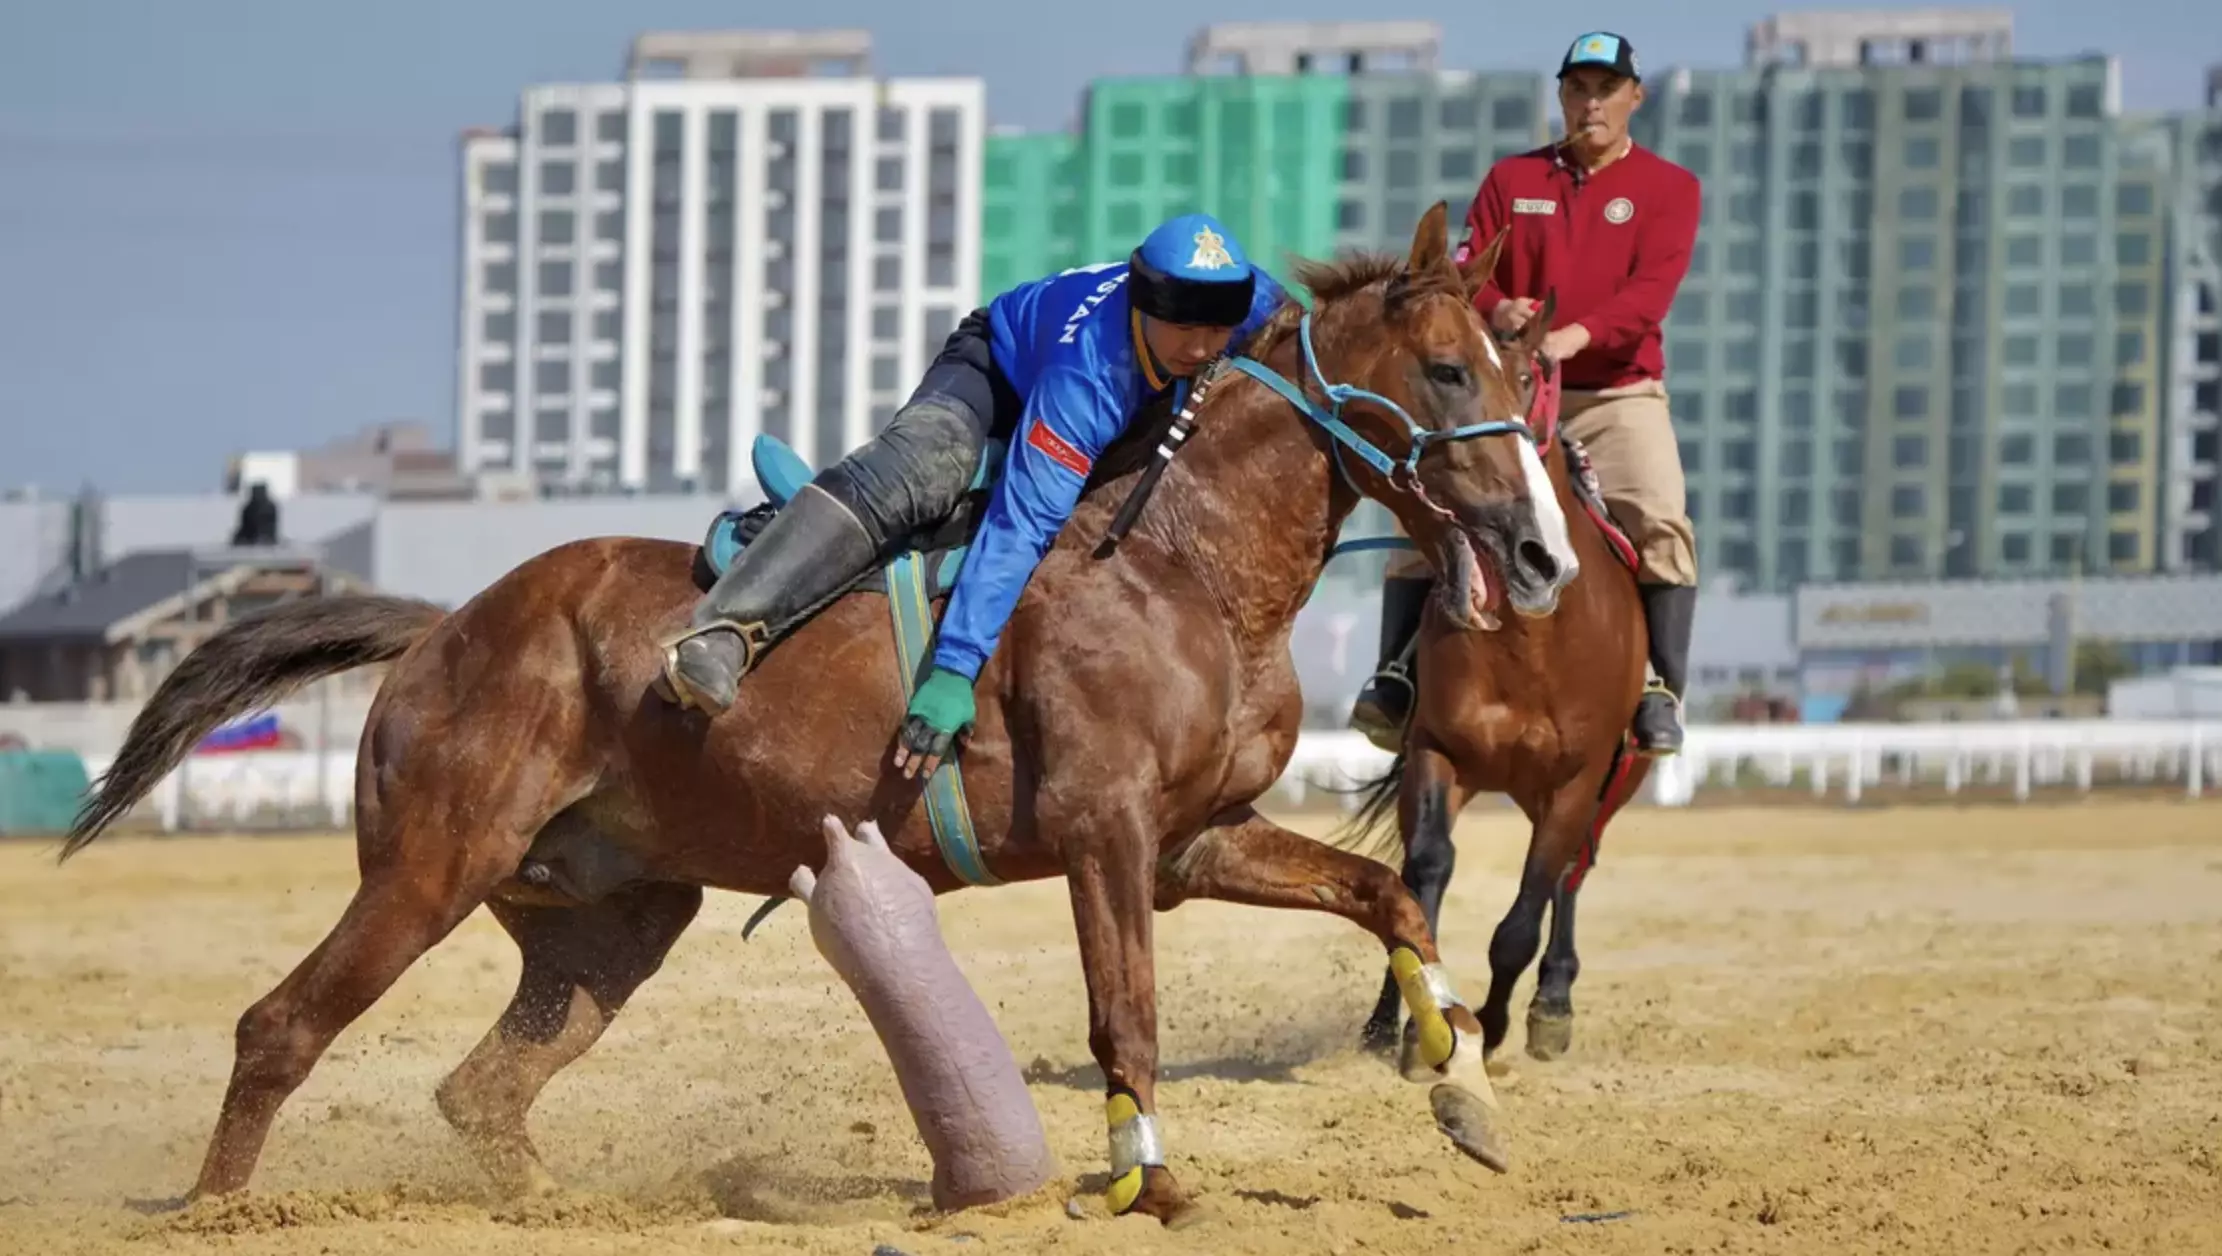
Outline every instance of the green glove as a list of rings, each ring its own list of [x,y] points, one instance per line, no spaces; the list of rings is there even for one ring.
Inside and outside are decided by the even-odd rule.
[[[976,710],[973,682],[957,673],[937,667],[917,689],[909,706],[901,734],[902,743],[912,754],[947,758],[954,737],[974,724]]]

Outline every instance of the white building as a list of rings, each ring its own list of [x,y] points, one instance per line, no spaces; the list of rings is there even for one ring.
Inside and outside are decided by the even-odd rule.
[[[625,82],[528,87],[514,133],[465,136],[458,373],[458,460],[463,470],[512,469],[580,489],[719,492],[747,483],[749,443],[766,430],[821,464],[867,440],[899,407],[955,322],[977,304],[984,85],[976,78],[874,80],[868,73],[869,37],[861,32],[738,31],[641,35]]]

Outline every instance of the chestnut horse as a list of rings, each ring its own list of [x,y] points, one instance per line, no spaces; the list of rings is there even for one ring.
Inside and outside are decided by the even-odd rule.
[[[905,698],[884,603],[851,590],[765,656],[730,709],[712,721],[654,698],[658,641],[696,599],[697,546],[632,537],[568,543],[521,564],[453,613],[406,599],[355,595],[289,603],[228,626],[182,661],[141,714],[63,848],[67,859],[149,791],[207,731],[312,679],[390,659],[360,743],[356,784],[359,888],[330,934],[238,1023],[233,1072],[193,1195],[233,1191],[247,1184],[278,1108],[338,1034],[482,903],[523,955],[516,996],[486,1036],[437,1089],[439,1107],[495,1181],[513,1190],[554,1190],[525,1129],[528,1109],[550,1078],[592,1045],[697,914],[704,887],[777,896],[796,866],[821,864],[823,816],[876,820],[895,851],[940,893],[961,884],[939,857],[919,790],[887,764]],[[1538,535],[1528,448],[1515,383],[1472,310],[1439,203],[1419,224],[1409,254],[1297,266],[1319,308],[1283,307],[1202,405],[1195,436],[1112,560],[1089,555],[1134,471],[1103,469],[1031,581],[979,685],[978,727],[960,756],[981,856],[1000,882],[1066,877],[1089,999],[1090,1047],[1106,1079],[1113,1209],[1171,1219],[1186,1206],[1152,1117],[1158,1061],[1151,913],[1197,897],[1339,914],[1382,940],[1420,1029],[1434,1120],[1461,1151],[1500,1173],[1508,1159],[1474,1016],[1457,999],[1419,905],[1385,866],[1272,825],[1251,809],[1290,760],[1302,713],[1290,633],[1360,492],[1384,502],[1440,562],[1566,542]],[[1529,612],[1556,601],[1551,573],[1519,567],[1507,593]]]
[[[1558,439],[1554,368],[1539,359],[1529,419],[1571,531],[1580,565],[1555,613],[1546,618],[1512,616],[1498,630],[1464,631],[1444,622],[1443,604],[1432,598],[1414,645],[1416,700],[1399,753],[1384,776],[1368,788],[1356,821],[1334,844],[1387,858],[1383,826],[1392,806],[1403,851],[1402,877],[1436,930],[1456,858],[1451,832],[1458,814],[1478,792],[1507,793],[1529,818],[1533,829],[1516,897],[1490,944],[1491,984],[1480,1011],[1486,1053],[1494,1054],[1508,1033],[1511,990],[1538,953],[1546,904],[1552,928],[1527,1018],[1527,1051],[1537,1059],[1557,1059],[1572,1043],[1572,986],[1579,970],[1574,931],[1576,897],[1596,857],[1605,827],[1647,777],[1651,760],[1637,753],[1627,731],[1647,677],[1645,621],[1635,579],[1635,551],[1610,521],[1593,487],[1581,493],[1569,465],[1580,453]],[[1400,1011],[1393,977],[1362,1033],[1366,1047],[1395,1050]],[[1535,322],[1549,324],[1550,301]]]

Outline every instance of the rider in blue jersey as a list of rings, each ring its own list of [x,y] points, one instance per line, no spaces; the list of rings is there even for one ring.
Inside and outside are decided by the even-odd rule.
[[[1036,565],[1075,507],[1094,461],[1140,411],[1259,328],[1286,298],[1283,288],[1208,214],[1178,216],[1154,230],[1125,262],[1080,268],[1013,288],[957,325],[911,398],[879,435],[815,477],[745,547],[694,610],[689,628],[665,643],[665,679],[681,704],[718,714],[733,702],[739,681],[763,650],[836,596],[861,572],[950,515],[967,492],[990,440],[1008,441],[1009,453],[948,604],[929,675],[917,690],[904,722],[898,758],[937,760],[974,717],[974,685]]]

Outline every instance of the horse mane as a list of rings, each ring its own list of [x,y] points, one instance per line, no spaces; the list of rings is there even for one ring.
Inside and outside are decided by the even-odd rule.
[[[1378,285],[1382,287],[1385,312],[1407,301],[1423,295],[1462,295],[1462,282],[1453,271],[1415,275],[1407,272],[1408,257],[1397,253],[1368,250],[1347,250],[1332,259],[1291,258],[1291,276],[1320,303],[1344,299]],[[1306,310],[1302,304],[1291,298],[1236,351],[1259,358],[1294,334]]]

